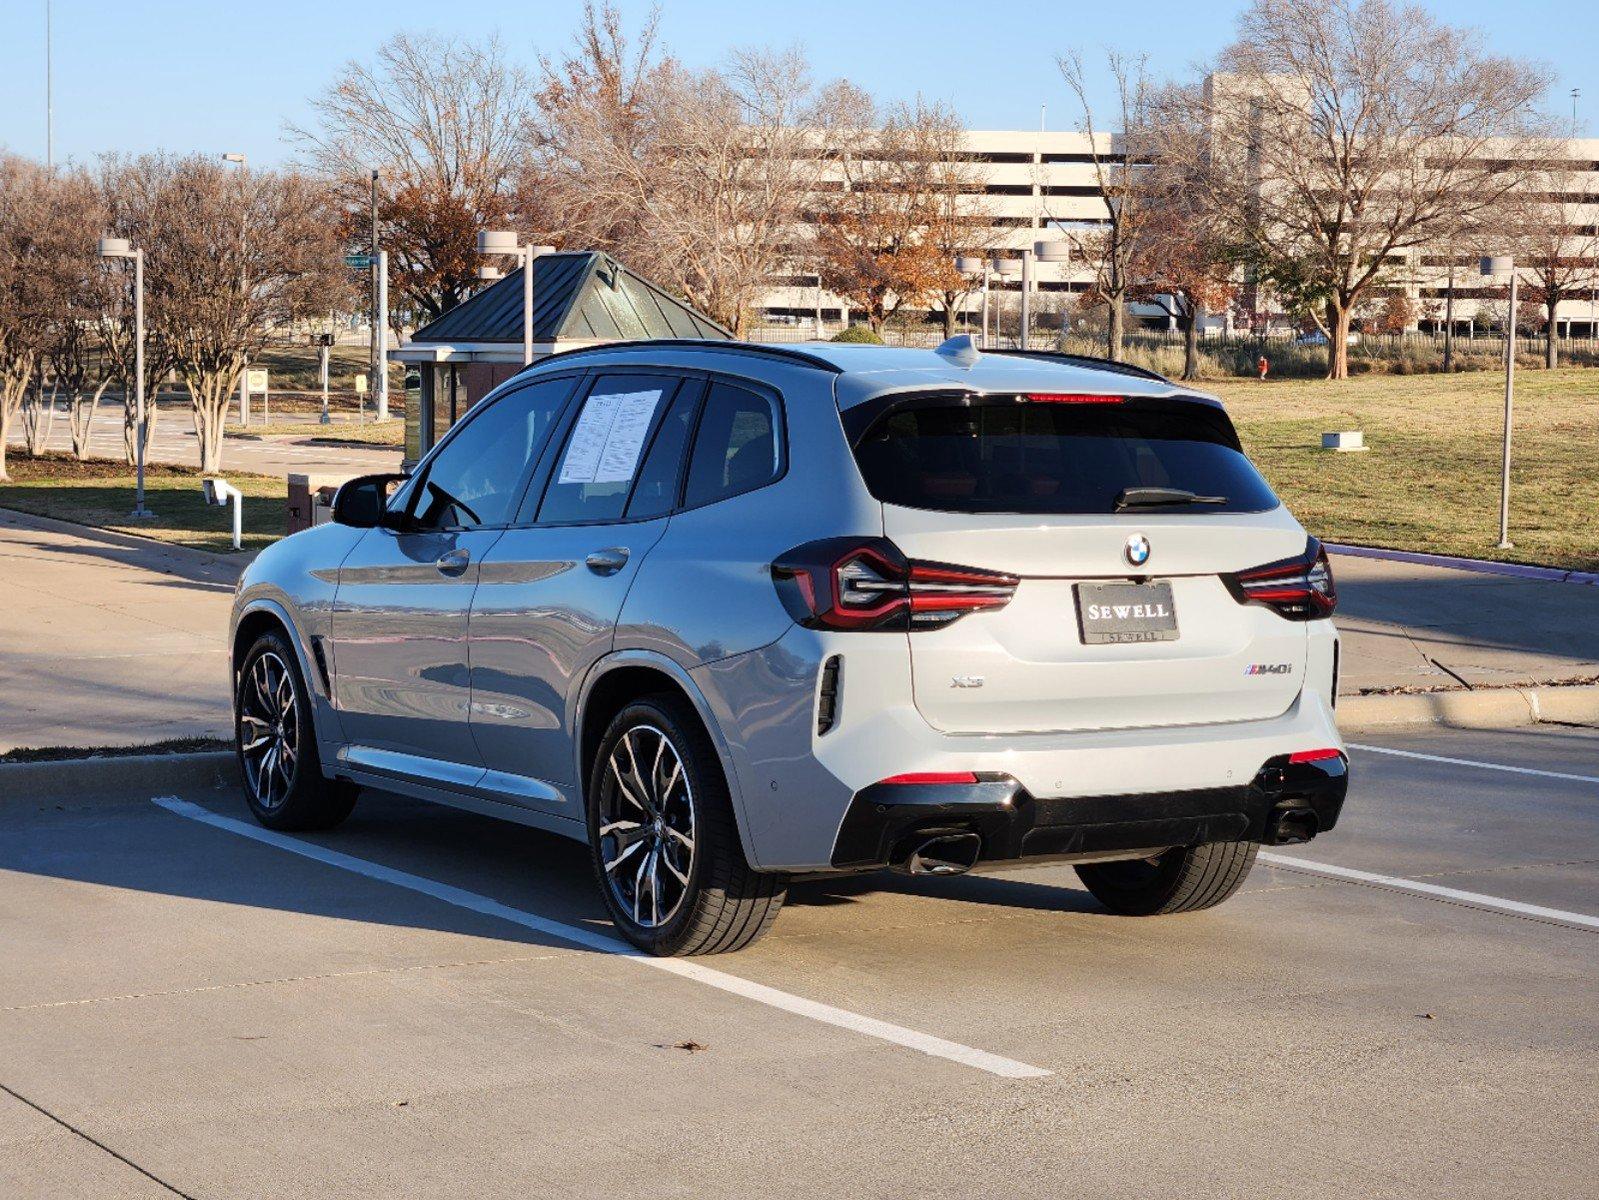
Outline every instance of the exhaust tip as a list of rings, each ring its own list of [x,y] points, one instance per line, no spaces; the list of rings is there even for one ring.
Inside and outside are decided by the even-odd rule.
[[[964,873],[977,863],[982,847],[981,837],[975,831],[934,834],[911,844],[911,849],[896,866],[910,875],[950,876]]]
[[[1319,819],[1314,810],[1308,807],[1279,808],[1273,812],[1268,830],[1268,842],[1275,845],[1293,845],[1308,842],[1316,835],[1320,827]]]

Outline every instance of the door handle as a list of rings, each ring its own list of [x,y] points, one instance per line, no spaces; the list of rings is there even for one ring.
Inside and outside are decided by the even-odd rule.
[[[609,547],[589,554],[584,561],[590,570],[599,575],[611,575],[623,569],[629,557],[629,550],[625,547]]]
[[[470,563],[470,554],[465,548],[457,548],[446,553],[438,558],[436,562],[436,567],[441,574],[452,577],[457,577],[465,573]]]

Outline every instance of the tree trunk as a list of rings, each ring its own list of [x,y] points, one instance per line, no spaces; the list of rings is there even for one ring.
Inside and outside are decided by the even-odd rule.
[[[74,456],[82,462],[88,459],[93,430],[93,422],[101,400],[110,383],[109,377],[100,383],[92,393],[87,396],[79,392],[71,397],[70,422],[72,446]]]
[[[0,400],[0,482],[6,482],[10,479],[6,466],[6,453],[9,437],[11,411]]]
[[[947,293],[943,297],[944,301],[942,313],[943,335],[946,340],[955,336],[956,322],[955,303]]]
[[[198,376],[190,376],[187,380],[200,450],[200,464],[202,472],[208,474],[220,474],[226,412],[239,378],[239,370],[230,372],[208,373]]]
[[[1121,361],[1123,356],[1124,338],[1124,313],[1121,297],[1110,298],[1107,331],[1107,357],[1113,361]]]
[[[1328,348],[1328,368],[1326,378],[1332,380],[1348,379],[1348,345],[1352,315],[1352,306],[1340,306],[1330,301],[1327,306],[1329,343]]]
[[[1557,341],[1558,327],[1555,315],[1555,303],[1549,305],[1550,314],[1546,327],[1546,341],[1545,368],[1552,370],[1558,366],[1558,350]]]
[[[1204,305],[1190,301],[1184,339],[1184,367],[1182,377],[1183,381],[1191,381],[1199,378],[1199,360],[1198,345],[1199,325],[1204,315]]]

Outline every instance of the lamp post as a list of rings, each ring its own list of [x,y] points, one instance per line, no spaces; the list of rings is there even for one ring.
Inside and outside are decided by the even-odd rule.
[[[1057,241],[1038,241],[1031,246],[1021,248],[1016,257],[994,257],[991,264],[994,272],[1002,277],[1021,275],[1021,322],[1019,348],[1029,350],[1031,313],[1030,301],[1033,282],[1033,261],[1062,263],[1069,261],[1069,244]]]
[[[239,388],[240,420],[241,425],[249,425],[248,386],[248,359],[241,368]],[[240,271],[241,297],[247,283],[247,278],[245,260],[247,248],[247,229],[244,205],[241,203],[240,234],[240,252],[241,256]],[[241,174],[248,171],[247,155],[236,152],[225,152],[221,156],[224,161],[239,166]]]
[[[1517,275],[1513,256],[1483,256],[1480,261],[1480,274],[1486,278],[1509,275],[1508,311],[1505,357],[1506,369],[1502,456],[1499,549],[1514,548],[1508,537],[1509,500],[1513,417],[1513,399],[1517,305]]]
[[[147,425],[145,386],[145,334],[143,301],[144,251],[132,247],[128,239],[104,236],[98,242],[98,254],[105,259],[131,259],[134,267],[134,365],[135,411],[136,503],[131,515],[135,518],[150,518],[156,515],[145,506],[144,472]]]
[[[824,327],[822,311],[823,276],[819,271],[816,275],[815,308],[815,337],[818,342],[824,339]]]
[[[481,256],[502,255],[516,259],[523,271],[523,365],[531,365],[533,358],[533,260],[543,255],[555,252],[553,247],[545,245],[519,244],[516,232],[483,230],[478,234],[478,251]],[[480,278],[485,277],[480,269]]]
[[[989,318],[988,309],[990,264],[988,258],[978,255],[960,255],[955,258],[956,269],[965,275],[974,277],[981,274],[981,347],[987,350]]]

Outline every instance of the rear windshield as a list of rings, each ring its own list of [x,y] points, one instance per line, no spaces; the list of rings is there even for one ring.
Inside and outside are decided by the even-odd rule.
[[[1114,512],[1127,489],[1152,488],[1177,489],[1222,502],[1162,504],[1158,509],[1132,508],[1134,512],[1259,512],[1277,507],[1277,499],[1242,451],[1230,421],[1220,409],[1185,401],[1133,399],[1112,403],[1056,403],[1016,397],[942,397],[897,406],[871,423],[855,447],[857,460],[870,491],[883,502],[915,508],[976,513],[1098,514]]]

